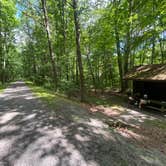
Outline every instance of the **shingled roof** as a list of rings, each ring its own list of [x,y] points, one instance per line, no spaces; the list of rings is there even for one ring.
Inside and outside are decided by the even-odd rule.
[[[125,75],[124,79],[129,80],[137,80],[144,81],[142,80],[147,81],[165,81],[166,83],[166,64],[160,65],[162,64],[156,64],[152,65],[148,65],[140,66],[134,68]]]

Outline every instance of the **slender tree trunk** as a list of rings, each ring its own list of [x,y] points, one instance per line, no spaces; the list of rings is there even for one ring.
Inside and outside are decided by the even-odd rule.
[[[3,76],[2,80],[3,78],[3,83],[7,82],[6,81],[6,76],[7,78],[6,71],[6,63],[9,50],[8,51],[7,38],[7,34],[5,31],[4,35],[4,39],[5,37],[4,42],[4,47],[3,60]]]
[[[31,52],[32,52],[33,68],[33,73],[35,77],[36,77],[37,73],[36,66],[36,59],[34,54],[33,53],[33,48]],[[35,82],[36,82],[36,78],[35,78],[33,78]]]
[[[159,39],[160,48],[161,58],[161,63],[164,64],[164,50],[163,43],[164,45],[163,41],[163,37],[162,37],[160,38]],[[161,17],[159,21],[160,22],[160,26],[163,28],[164,27]]]
[[[122,58],[120,48],[120,42],[119,35],[116,23],[115,24],[115,30],[116,44],[117,53],[118,59],[118,67],[119,71],[120,81],[121,91],[124,91],[124,87],[123,84],[124,86],[123,81],[123,73],[122,62]]]
[[[161,39],[159,39],[160,48],[161,56],[161,62],[163,65],[164,61],[164,54],[163,50],[162,43]]]
[[[45,28],[47,36],[48,47],[49,49],[49,54],[52,66],[53,77],[54,83],[54,88],[56,91],[57,87],[57,80],[58,82],[57,77],[57,68],[55,63],[55,59],[52,46],[51,38],[50,29],[48,17],[46,5],[46,0],[41,0],[42,4],[43,14],[44,12],[44,18]]]
[[[126,38],[126,45],[124,59],[124,74],[126,74],[128,70],[129,59],[130,53],[130,32],[128,28]]]
[[[128,21],[127,26],[126,41],[125,51],[124,60],[124,75],[128,72],[129,66],[129,56],[131,59],[131,22]],[[129,20],[132,14],[132,0],[127,0],[128,4],[128,20]],[[125,91],[128,87],[128,81],[124,80],[124,89]]]
[[[82,59],[81,55],[80,40],[80,31],[79,18],[78,13],[77,0],[73,0],[72,3],[73,1],[74,18],[75,30],[76,36],[75,34],[76,38],[76,48],[78,65],[80,78],[80,89],[81,101],[84,101],[85,98],[84,97],[85,94],[84,93],[85,89],[84,84],[84,77],[83,70]]]
[[[155,37],[153,33],[152,42],[152,49],[151,60],[151,64],[155,63],[154,62],[155,52]]]
[[[109,83],[111,87],[111,89],[114,85],[114,80],[113,73],[112,68],[113,70],[112,63],[110,61],[109,68]]]
[[[36,59],[34,53],[34,49],[32,41],[33,41],[32,34],[31,36],[30,29],[28,23],[26,25],[28,28],[28,32],[27,33],[29,37],[30,41],[29,39],[29,51],[32,57],[32,61],[33,71],[32,70],[34,77],[33,78],[33,82],[37,83],[36,82],[36,76],[37,72],[36,67]]]
[[[96,88],[96,83],[95,78],[92,67],[89,56],[89,53],[87,53],[87,60],[90,72],[92,79],[95,90]]]
[[[79,79],[79,75],[78,62],[77,58],[76,56],[75,63],[75,71],[76,75],[75,73],[75,79],[76,85],[79,85],[80,84]]]
[[[3,49],[3,45],[2,44],[3,42],[2,39],[3,41],[2,36],[2,25],[0,21],[0,83],[2,83],[2,59]],[[0,17],[2,12],[1,11],[1,2],[0,5]]]
[[[62,5],[61,9],[62,11],[61,12],[62,18],[61,22],[62,20],[62,30],[63,42],[62,47],[63,45],[63,55],[66,56],[66,63],[65,65],[66,71],[66,78],[68,82],[69,80],[69,57],[67,56],[66,55],[66,33],[67,23],[67,19],[65,17],[65,10],[66,0],[61,0]]]
[[[155,23],[153,24],[153,28],[152,41],[152,47],[151,60],[151,64],[155,63],[154,62],[155,56],[155,32],[156,26],[155,28]],[[153,17],[155,17],[155,0],[153,0],[153,12],[152,10],[153,14]]]
[[[2,36],[0,31],[0,81],[3,82],[3,70],[2,72],[3,68],[2,64],[3,60],[3,56],[2,58],[3,51],[2,40]]]
[[[124,91],[124,87],[123,74],[123,70],[122,57],[120,47],[120,39],[119,35],[118,22],[117,23],[118,17],[117,19],[118,11],[118,3],[120,3],[116,0],[113,1],[113,2],[115,6],[116,9],[115,10],[114,27],[115,34],[116,44],[117,55],[118,65],[119,72],[120,82],[120,87],[122,92]]]

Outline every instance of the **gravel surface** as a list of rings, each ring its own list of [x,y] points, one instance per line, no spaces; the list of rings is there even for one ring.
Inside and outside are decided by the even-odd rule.
[[[141,166],[147,165],[166,166],[166,156],[154,149],[149,149],[151,150],[141,148],[136,145],[130,143],[130,138],[120,135],[116,130],[111,128],[105,122],[106,117],[91,113],[77,105],[66,102],[61,102],[57,101],[57,106],[56,111],[52,110],[39,99],[31,93],[30,89],[22,82],[16,82],[0,94],[0,166],[122,166],[135,166]]]

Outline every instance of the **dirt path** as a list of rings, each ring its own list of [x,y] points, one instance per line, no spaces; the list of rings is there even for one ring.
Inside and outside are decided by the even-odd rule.
[[[141,148],[134,144],[130,143],[130,138],[123,136],[103,122],[108,118],[97,114],[93,114],[78,106],[70,103],[57,103],[59,109],[55,111],[50,109],[32,94],[29,88],[22,82],[17,82],[6,89],[4,93],[0,94],[0,166],[121,166],[136,165],[140,166],[147,165],[166,166],[166,156],[155,149],[146,150],[148,149]]]

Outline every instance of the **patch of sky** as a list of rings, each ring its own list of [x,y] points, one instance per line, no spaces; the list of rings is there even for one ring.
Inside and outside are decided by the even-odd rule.
[[[162,39],[166,39],[166,30],[161,33],[161,37]]]
[[[24,11],[24,7],[21,5],[17,3],[16,5],[17,13],[16,11],[16,16],[19,20],[20,19],[23,11]]]

